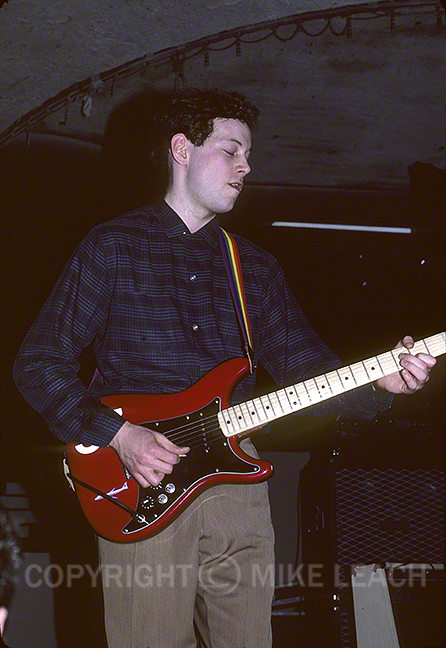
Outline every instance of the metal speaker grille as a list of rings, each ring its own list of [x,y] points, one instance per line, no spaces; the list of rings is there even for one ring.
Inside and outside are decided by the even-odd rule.
[[[445,472],[438,469],[369,469],[336,467],[334,476],[335,490],[335,521],[337,562],[341,568],[358,563],[385,562],[444,563]]]
[[[444,563],[445,472],[441,470],[379,469],[347,468],[337,466],[334,471],[334,547],[340,583],[350,584],[351,566],[355,564],[368,564],[374,562],[407,563]],[[351,648],[356,645],[353,622],[349,608],[344,602],[339,608],[336,644],[339,648]]]

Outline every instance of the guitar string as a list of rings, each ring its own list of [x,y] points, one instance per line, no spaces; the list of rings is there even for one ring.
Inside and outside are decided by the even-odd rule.
[[[217,413],[210,416],[202,418],[195,422],[187,423],[171,430],[167,430],[164,434],[172,441],[180,445],[186,443],[191,449],[206,445],[208,441],[212,442],[220,439],[227,439],[222,431],[219,423]],[[283,415],[290,414],[302,408],[308,407],[313,403],[303,406],[296,389],[297,384],[266,395],[266,397],[276,396],[280,392],[286,393],[291,387],[294,391],[293,396],[299,400],[299,407],[288,412],[284,412],[279,398],[278,403]],[[388,356],[389,354],[393,356],[393,359],[396,363],[396,356],[402,351],[399,349],[394,349],[382,355]],[[257,410],[255,401],[259,401],[261,397],[259,397],[242,404],[251,403],[252,407]],[[207,429],[207,423],[213,419],[213,427]],[[262,424],[260,422],[259,429],[269,421],[267,420]],[[256,430],[257,424],[251,420],[249,423],[254,425]],[[374,360],[378,361],[377,357],[373,357],[368,360]],[[425,346],[426,340],[420,340],[418,344],[423,342]],[[357,364],[365,365],[366,360]],[[234,409],[231,407],[221,411],[223,412],[227,409]],[[275,409],[271,406],[273,414]],[[339,373],[338,368],[334,372]],[[301,384],[304,384],[309,381],[305,381]],[[242,430],[239,434],[243,434]],[[151,424],[144,424],[148,426]]]
[[[164,432],[165,436],[178,445],[185,444],[192,449],[206,445],[207,438],[203,439],[204,435],[215,435],[210,441],[215,441],[220,438],[225,439],[224,435],[219,424],[217,414],[213,414],[210,416],[202,418],[195,422],[188,423]],[[275,398],[280,391],[286,393],[289,389],[293,389],[293,397],[298,399],[299,407],[296,407],[297,403],[293,404],[289,403],[292,408],[289,412],[285,413],[278,397],[277,401],[283,415],[289,414],[309,406],[319,401],[303,406],[295,385],[291,386],[266,395],[269,400],[273,395]],[[262,398],[261,397],[250,400],[243,404],[251,403],[251,405],[257,412],[258,408],[255,402]],[[214,427],[209,429],[207,427],[207,422],[213,419]],[[259,428],[268,423],[268,418],[264,423],[260,423]],[[257,423],[249,422],[254,425],[253,429],[257,429]],[[234,408],[230,407],[222,410],[222,412]],[[148,428],[151,423],[145,424]],[[275,409],[271,406],[273,414]],[[242,430],[239,434],[243,434]]]
[[[207,417],[201,418],[195,422],[187,423],[178,427],[163,432],[167,438],[179,445],[185,444],[192,449],[202,445],[206,446],[207,441],[215,441],[219,439],[225,440],[227,438],[223,433],[218,420],[218,415],[215,413]],[[290,411],[285,412],[279,398],[277,398],[277,403],[281,411],[279,416],[284,416],[290,414],[303,408],[311,406],[312,403],[306,405],[302,405],[302,401],[294,387],[294,385],[278,391],[286,392],[293,387],[293,398],[298,398],[292,405],[287,395]],[[241,430],[239,434],[246,434],[257,429],[261,428],[271,420],[276,417],[273,405],[269,405],[274,416],[263,421],[256,421],[250,420],[248,429]],[[255,403],[260,397],[242,404],[250,403],[252,408],[257,412],[259,408]],[[277,395],[280,392],[273,392],[267,395],[269,400],[273,395]],[[221,411],[222,413],[234,407],[228,407]],[[144,423],[143,426],[150,427],[151,423]],[[208,422],[212,423],[213,427],[208,427]],[[152,429],[157,429],[154,424]],[[207,436],[214,435],[213,438]],[[298,400],[299,406],[297,407]]]
[[[218,420],[217,413],[210,416],[202,418],[195,422],[188,423],[166,431],[164,434],[172,441],[180,445],[185,442],[189,447],[192,447],[190,442],[203,437],[204,434],[212,434],[218,432],[216,439],[221,435],[222,438],[226,438],[221,429]],[[265,395],[269,400],[273,397],[277,398],[277,402],[281,410],[280,414],[284,416],[305,408],[321,401],[317,400],[304,406],[294,384],[286,388],[283,388],[275,392]],[[240,431],[240,434],[247,433],[251,429],[261,428],[271,420],[275,418],[274,407],[270,405],[273,416],[263,422],[254,422],[250,419],[248,430]],[[287,396],[288,404],[291,408],[289,412],[285,412],[278,396],[279,392],[283,393]],[[260,401],[262,397],[259,397],[241,404],[246,405],[250,403],[252,408],[257,412],[260,404],[263,408],[262,402],[256,404],[256,401]],[[297,398],[298,407],[297,402],[291,403],[288,397],[287,390],[293,389],[293,398]],[[215,428],[207,429],[207,422],[214,418],[214,422]],[[233,409],[233,405],[221,411],[222,413],[229,409]],[[193,447],[199,447],[200,442]],[[147,423],[146,426],[149,427],[151,423]],[[304,381],[304,384],[310,381]],[[253,424],[253,428],[249,427]],[[208,407],[205,404],[204,408]]]
[[[180,445],[184,442],[191,448],[190,441],[198,440],[208,434],[218,433],[216,438],[220,437],[226,439],[218,421],[218,414],[214,414],[163,432],[170,440]],[[289,404],[292,409],[286,413],[280,403],[280,399],[277,399],[281,411],[281,415],[291,414],[298,409],[303,407],[301,400],[295,390],[292,395],[299,401],[299,408],[295,408],[297,403],[293,405]],[[261,421],[255,422],[251,419],[247,430],[241,430],[240,434],[248,433],[249,431],[262,427],[272,419],[267,419],[261,423]],[[259,407],[254,403],[261,398],[243,403],[244,404],[250,403],[252,408],[258,411]],[[156,431],[156,421],[142,424],[147,427],[153,426]],[[269,399],[279,392],[273,392],[267,395]],[[211,420],[214,427],[208,428],[207,425]],[[274,407],[270,404],[271,410],[275,418]],[[221,411],[222,413],[233,408],[231,406]],[[193,447],[197,447],[202,444],[199,443]],[[286,389],[278,391],[286,391]]]
[[[226,438],[223,433],[218,422],[217,413],[202,419],[197,423],[192,423],[161,432],[171,441],[179,445],[186,445],[192,449],[201,445],[205,446],[207,442]],[[144,424],[145,427],[150,427],[150,424]],[[156,426],[149,428],[156,430]]]

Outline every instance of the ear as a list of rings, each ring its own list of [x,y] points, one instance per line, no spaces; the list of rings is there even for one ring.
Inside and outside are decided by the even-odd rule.
[[[171,140],[171,153],[174,161],[181,165],[185,165],[188,160],[190,143],[186,136],[182,133],[178,133],[173,136]]]

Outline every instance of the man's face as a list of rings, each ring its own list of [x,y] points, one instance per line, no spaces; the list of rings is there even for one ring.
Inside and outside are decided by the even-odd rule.
[[[190,145],[190,156],[186,175],[185,190],[189,209],[193,212],[195,216],[205,218],[216,213],[225,213],[232,209],[243,186],[243,180],[250,170],[248,159],[251,149],[251,136],[250,129],[243,123],[235,119],[214,119],[214,130],[201,147]]]

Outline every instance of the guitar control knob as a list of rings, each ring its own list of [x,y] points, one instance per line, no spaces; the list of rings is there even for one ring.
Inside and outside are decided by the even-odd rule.
[[[149,509],[153,507],[154,506],[154,502],[152,497],[147,497],[141,502],[141,506],[145,509]]]
[[[168,499],[167,495],[163,493],[159,495],[158,495],[157,499],[160,504],[164,504],[167,503]]]
[[[165,487],[166,492],[170,494],[175,492],[176,488],[174,484],[172,483],[167,483]]]

